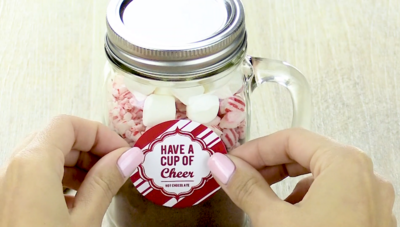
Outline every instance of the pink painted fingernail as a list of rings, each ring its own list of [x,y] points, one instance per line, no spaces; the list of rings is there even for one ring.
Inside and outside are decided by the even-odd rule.
[[[144,156],[141,150],[142,149],[136,148],[138,147],[133,147],[127,151],[123,154],[121,156],[118,160],[117,164],[120,171],[120,172],[124,178],[130,177],[131,175],[139,165],[143,162],[144,158]]]
[[[220,181],[224,184],[227,184],[230,178],[233,174],[235,170],[235,166],[233,162],[225,155],[220,153],[216,153],[210,157],[208,161],[208,165],[211,171],[214,175]]]

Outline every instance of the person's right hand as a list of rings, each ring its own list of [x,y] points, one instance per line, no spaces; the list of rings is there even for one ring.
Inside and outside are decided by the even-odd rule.
[[[395,197],[395,193],[392,184],[379,178],[373,171],[373,165],[369,157],[356,148],[340,144],[324,137],[302,129],[290,129],[248,142],[233,151],[229,155],[215,154],[209,159],[209,166],[214,176],[223,189],[234,202],[249,215],[254,227],[275,226],[286,227],[314,227],[396,227],[396,219],[392,213]],[[298,176],[309,172],[313,173],[311,177],[301,180],[286,200],[282,202],[269,186],[289,176]]]

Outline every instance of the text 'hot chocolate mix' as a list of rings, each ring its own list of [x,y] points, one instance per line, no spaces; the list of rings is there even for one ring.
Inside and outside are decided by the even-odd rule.
[[[145,132],[136,143],[135,147],[141,148],[145,156],[143,163],[141,164],[131,177],[131,181],[140,193],[148,199],[156,204],[168,207],[180,208],[192,206],[196,205],[209,198],[221,188],[214,179],[207,165],[207,161],[213,153],[227,153],[225,146],[220,137],[214,132],[206,126],[189,120],[172,120],[156,125]]]

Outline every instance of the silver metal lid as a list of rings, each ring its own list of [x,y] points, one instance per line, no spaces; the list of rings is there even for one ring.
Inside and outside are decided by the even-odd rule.
[[[163,78],[188,79],[195,75],[206,74],[221,69],[242,54],[246,48],[246,37],[243,6],[240,0],[119,0],[111,0],[108,7],[107,16],[107,32],[105,48],[108,56],[113,62],[145,75],[156,78]]]

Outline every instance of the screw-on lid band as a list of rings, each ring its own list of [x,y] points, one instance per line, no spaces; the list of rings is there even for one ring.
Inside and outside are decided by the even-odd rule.
[[[110,58],[127,67],[144,74],[159,75],[167,78],[177,76],[187,79],[192,75],[206,73],[221,68],[241,53],[246,46],[246,41],[243,4],[238,0],[115,0],[111,0],[108,7],[107,16],[107,27],[106,50]]]

